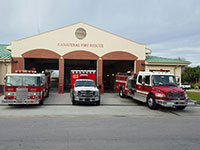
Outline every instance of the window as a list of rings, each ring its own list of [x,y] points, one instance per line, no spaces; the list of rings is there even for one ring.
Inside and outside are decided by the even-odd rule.
[[[26,76],[7,76],[6,81],[6,86],[40,86],[40,77]]]
[[[169,75],[153,75],[152,78],[152,85],[155,86],[177,86],[177,85],[176,81],[175,76]]]
[[[145,84],[149,85],[150,83],[150,76],[146,76],[145,79]]]
[[[141,74],[138,78],[138,83],[141,83],[142,85],[142,78]]]
[[[96,87],[95,83],[93,82],[95,81],[89,81],[85,80],[87,81],[83,80],[81,81],[76,81],[74,85],[76,87],[85,86]]]
[[[23,79],[23,86],[40,86],[40,77],[34,77],[24,76]]]
[[[23,79],[21,76],[7,76],[6,81],[6,86],[23,86],[23,81],[22,83]]]

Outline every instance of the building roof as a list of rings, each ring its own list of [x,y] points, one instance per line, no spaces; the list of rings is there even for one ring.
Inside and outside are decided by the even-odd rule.
[[[146,56],[146,61],[150,63],[154,63],[152,62],[157,63],[177,63],[186,64],[190,64],[190,62],[188,61],[177,59],[166,58],[162,57],[152,56]]]
[[[11,52],[6,49],[6,46],[7,48],[8,44],[0,44],[0,59],[11,59]]]
[[[134,43],[142,45],[146,45],[143,43],[141,43],[133,41],[118,35],[107,31],[91,25],[83,22],[79,22],[69,25],[59,28],[45,32],[31,36],[27,37],[17,40],[14,41],[18,41],[23,40],[37,36],[46,34],[52,32],[53,32],[67,28],[71,26],[78,25],[82,25],[80,24],[85,25],[86,25],[96,29],[104,32],[115,36],[119,38],[121,38]]]

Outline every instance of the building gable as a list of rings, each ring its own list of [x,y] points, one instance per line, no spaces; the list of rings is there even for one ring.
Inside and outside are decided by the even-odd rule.
[[[81,22],[61,28],[33,36],[18,40],[12,42],[10,47],[12,50],[12,57],[21,57],[22,54],[34,49],[41,49],[52,50],[62,56],[73,51],[80,50],[88,51],[94,53],[100,57],[110,52],[117,51],[125,51],[130,53],[134,55],[139,59],[145,60],[145,45],[134,42],[111,33],[87,24]]]

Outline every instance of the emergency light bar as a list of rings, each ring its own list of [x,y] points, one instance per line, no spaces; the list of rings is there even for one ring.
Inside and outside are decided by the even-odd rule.
[[[150,70],[150,72],[166,72],[166,73],[171,71],[169,70],[165,70],[161,69],[159,70]]]
[[[164,72],[154,71],[152,73],[164,75],[162,74],[172,74],[169,72]]]
[[[91,74],[95,74],[96,72],[96,70],[72,70],[70,71],[74,74],[86,74],[84,73],[89,74],[87,73]]]
[[[37,73],[36,71],[32,70],[16,70],[16,73],[28,73],[32,74]]]

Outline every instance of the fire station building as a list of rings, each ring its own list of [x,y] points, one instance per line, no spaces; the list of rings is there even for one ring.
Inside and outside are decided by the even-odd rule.
[[[179,77],[181,76],[181,66],[190,64],[190,62],[150,56],[151,50],[147,49],[145,44],[138,43],[119,36],[95,27],[81,22],[64,27],[19,40],[13,40],[7,49],[11,50],[12,61],[11,66],[11,72],[15,72],[15,70],[31,69],[34,68],[39,72],[46,70],[59,70],[58,85],[64,85],[66,89],[70,83],[70,70],[96,70],[97,74],[97,85],[104,84],[105,89],[114,89],[114,82],[116,73],[123,72],[132,71],[136,73],[140,71],[161,70],[159,69],[167,70]]]

